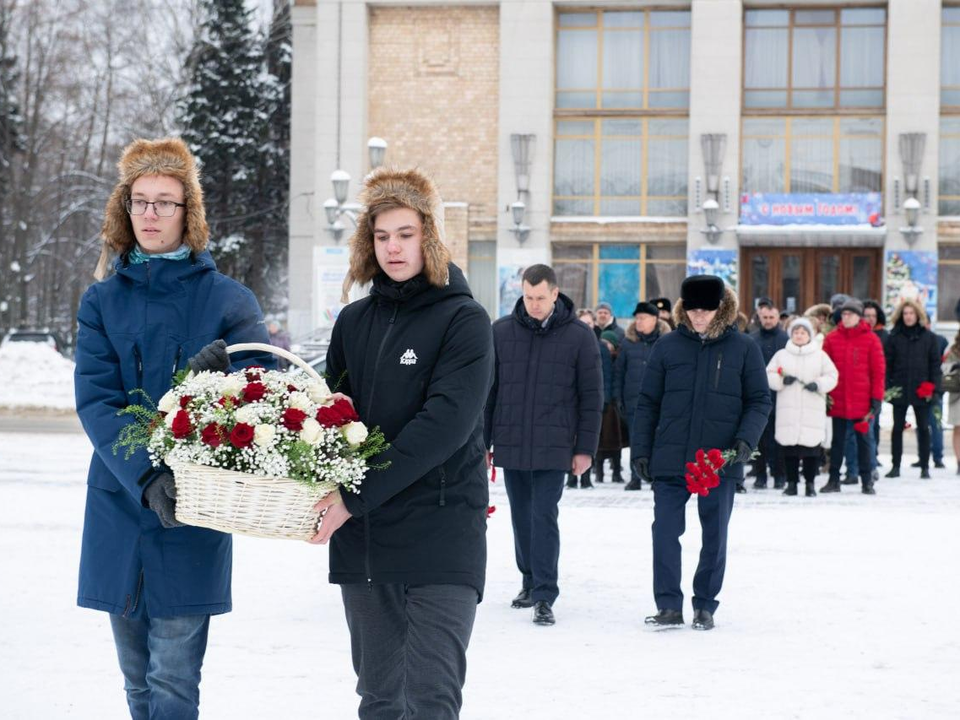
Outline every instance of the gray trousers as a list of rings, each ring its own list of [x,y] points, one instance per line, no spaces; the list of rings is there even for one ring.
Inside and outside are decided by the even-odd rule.
[[[475,619],[478,597],[476,589],[468,585],[344,584],[341,589],[347,623],[350,632],[353,664],[358,677],[357,692],[361,698],[358,715],[361,720],[454,720],[459,717],[466,674],[466,653]]]

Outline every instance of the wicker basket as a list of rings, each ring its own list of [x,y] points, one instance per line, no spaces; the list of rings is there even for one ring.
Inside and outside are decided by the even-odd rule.
[[[309,486],[286,477],[259,476],[236,471],[188,463],[171,463],[177,491],[176,518],[183,523],[230,533],[237,533],[265,538],[310,539],[317,531],[319,516],[313,505],[338,486],[333,482],[322,482]],[[305,371],[316,380],[322,379],[308,364],[288,351],[261,343],[246,343],[227,346],[227,353],[255,350],[269,352],[285,358]]]

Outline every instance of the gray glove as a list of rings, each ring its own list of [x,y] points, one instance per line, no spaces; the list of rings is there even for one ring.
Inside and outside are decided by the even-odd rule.
[[[157,475],[155,479],[147,485],[143,493],[143,497],[148,507],[157,514],[163,527],[168,529],[185,525],[175,519],[176,489],[173,476],[168,472],[164,472]]]
[[[188,366],[195,374],[204,371],[211,371],[226,372],[230,366],[229,356],[226,351],[227,343],[222,339],[218,339],[202,348],[199,352],[188,360]]]
[[[640,478],[648,483],[652,483],[654,479],[650,476],[649,467],[649,458],[639,458],[633,462],[633,469]]]
[[[751,460],[753,452],[752,448],[747,443],[742,440],[736,440],[734,448],[736,452],[736,456],[732,459],[731,464],[742,463],[746,463]]]

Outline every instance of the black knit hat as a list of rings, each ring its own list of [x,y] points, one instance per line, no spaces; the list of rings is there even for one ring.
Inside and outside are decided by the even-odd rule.
[[[659,298],[653,298],[648,302],[655,306],[658,310],[662,311],[671,312],[672,308],[672,304],[670,298],[661,297]]]
[[[633,315],[641,314],[646,314],[658,317],[659,313],[657,306],[652,303],[640,301],[636,306],[633,312]]]
[[[685,278],[681,286],[681,297],[684,309],[688,311],[696,309],[711,310],[718,309],[724,296],[725,288],[723,280],[717,276],[707,275],[695,275]]]

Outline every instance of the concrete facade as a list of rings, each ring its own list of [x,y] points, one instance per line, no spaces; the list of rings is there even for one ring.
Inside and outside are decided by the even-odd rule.
[[[351,175],[350,199],[354,199],[368,167],[366,141],[373,134],[388,140],[387,164],[418,165],[432,172],[456,219],[455,256],[465,266],[468,241],[496,239],[499,262],[549,261],[559,243],[684,243],[688,253],[705,247],[737,251],[746,241],[737,233],[740,187],[744,10],[772,5],[750,0],[663,0],[656,2],[555,3],[539,0],[434,2],[298,0],[294,9],[290,326],[295,336],[317,325],[313,306],[313,247],[336,244],[326,229],[322,203],[332,195],[329,174],[339,167]],[[556,18],[559,10],[579,7],[607,9],[690,9],[691,37],[687,216],[675,218],[558,218],[552,216],[554,155]],[[886,8],[886,98],[884,114],[883,187],[886,226],[849,241],[883,246],[885,252],[906,250],[936,253],[940,243],[960,241],[960,228],[951,220],[937,218],[938,137],[940,118],[940,0],[847,1],[796,0],[775,5],[782,8],[881,6]],[[904,177],[898,146],[900,133],[925,132],[926,141],[920,177],[929,179],[929,207],[920,218],[925,232],[910,244],[898,230],[906,221],[894,202],[894,179]],[[700,135],[721,132],[727,136],[721,177],[726,179],[729,212],[721,212],[718,225],[726,231],[714,245],[701,232],[705,219],[694,198],[697,178],[701,179],[701,201],[707,195]],[[509,205],[519,198],[509,136],[515,133],[536,135],[524,221],[532,230],[522,245],[512,231]],[[832,234],[811,234],[803,242],[829,247],[847,242]]]

